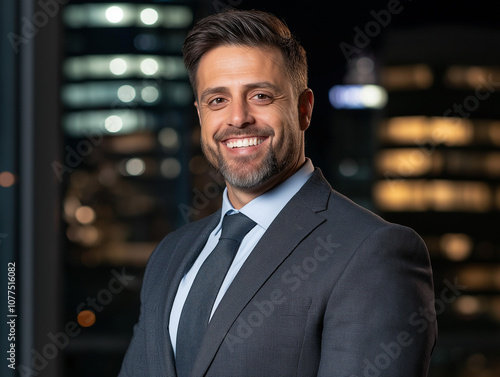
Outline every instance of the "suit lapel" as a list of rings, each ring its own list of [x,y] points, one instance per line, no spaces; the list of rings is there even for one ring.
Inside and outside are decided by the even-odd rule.
[[[150,341],[147,348],[153,351],[148,353],[148,360],[153,370],[157,370],[158,376],[176,376],[174,355],[169,335],[169,326],[170,314],[178,287],[185,273],[190,267],[197,257],[203,248],[211,232],[215,227],[220,219],[220,211],[218,211],[204,220],[202,220],[205,225],[186,233],[183,239],[178,242],[176,248],[172,252],[172,256],[170,261],[158,284],[159,291],[157,295],[158,298],[157,303],[154,307],[152,315],[147,317],[152,320],[148,328],[154,329],[154,333],[148,338]],[[159,322],[159,318],[164,319]],[[193,237],[193,234],[199,235]]]
[[[325,220],[322,216],[316,213],[326,209],[327,203],[331,190],[319,171],[316,171],[311,178],[297,194],[282,210],[265,233],[239,271],[220,303],[212,318],[198,356],[193,369],[193,377],[204,376],[230,328],[244,308],[267,280],[303,239]]]

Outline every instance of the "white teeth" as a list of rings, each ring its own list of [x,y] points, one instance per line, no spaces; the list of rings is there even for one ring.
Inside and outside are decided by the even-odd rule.
[[[263,142],[265,140],[256,137],[252,138],[239,139],[236,141],[227,142],[226,145],[230,148],[239,148],[257,145]]]

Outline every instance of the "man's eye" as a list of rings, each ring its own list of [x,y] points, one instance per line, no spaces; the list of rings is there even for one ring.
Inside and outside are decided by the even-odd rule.
[[[211,104],[215,104],[215,105],[224,103],[225,99],[224,101],[224,98],[217,98],[213,99],[210,103]]]
[[[254,95],[254,97],[253,98],[260,101],[267,101],[271,99],[272,98],[268,95],[261,93]]]

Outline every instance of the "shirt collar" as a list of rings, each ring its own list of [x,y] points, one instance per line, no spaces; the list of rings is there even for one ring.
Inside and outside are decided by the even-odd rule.
[[[221,218],[215,230],[214,235],[220,230],[223,218],[227,213],[231,214],[241,212],[254,221],[265,230],[269,227],[279,213],[288,202],[295,195],[311,176],[314,171],[313,165],[310,159],[306,157],[306,161],[301,168],[290,177],[275,187],[254,199],[239,210],[239,211],[234,208],[228,199],[227,188],[223,191],[223,200],[221,212]]]

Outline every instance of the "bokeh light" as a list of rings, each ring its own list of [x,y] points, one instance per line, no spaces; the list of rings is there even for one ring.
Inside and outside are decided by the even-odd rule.
[[[111,115],[105,119],[105,126],[106,130],[112,133],[114,133],[118,132],[122,129],[123,125],[123,123],[122,118],[116,115]]]
[[[0,173],[0,187],[10,187],[14,184],[16,180],[15,175],[10,172],[6,171]]]
[[[158,12],[155,10],[151,8],[145,8],[140,14],[141,21],[146,25],[151,25],[155,24],[158,20]]]
[[[123,20],[124,14],[123,10],[121,7],[117,6],[112,6],[108,8],[107,9],[105,13],[106,17],[106,19],[111,23],[118,23]]]
[[[120,58],[116,58],[110,61],[109,68],[112,73],[116,75],[120,75],[124,74],[127,70],[127,63],[124,59]]]

